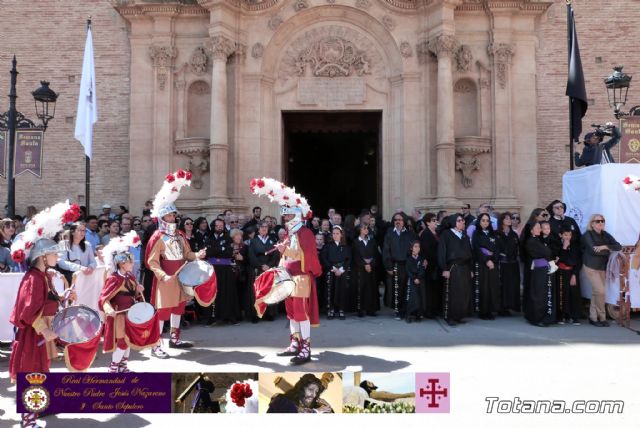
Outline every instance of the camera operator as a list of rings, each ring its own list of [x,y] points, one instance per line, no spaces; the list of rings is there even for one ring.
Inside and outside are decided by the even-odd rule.
[[[595,131],[587,133],[584,140],[585,146],[581,154],[575,152],[575,166],[589,166],[604,163],[613,163],[614,161],[610,151],[619,141],[621,136],[620,131],[610,122],[604,125],[591,125],[596,128]],[[603,143],[603,136],[608,135],[612,137],[608,141]]]

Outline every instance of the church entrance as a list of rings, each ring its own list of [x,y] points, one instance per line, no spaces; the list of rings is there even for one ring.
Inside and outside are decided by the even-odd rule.
[[[321,218],[326,217],[327,210],[332,207],[344,216],[348,214],[359,215],[361,210],[381,201],[381,180],[380,143],[382,111],[373,112],[283,112],[284,158],[284,174],[287,184],[293,187],[308,199],[314,213]]]

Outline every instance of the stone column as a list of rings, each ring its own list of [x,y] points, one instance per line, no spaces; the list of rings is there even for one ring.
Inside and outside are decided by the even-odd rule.
[[[149,54],[153,62],[155,78],[153,93],[154,98],[153,125],[152,129],[153,137],[153,187],[157,189],[164,178],[171,168],[173,139],[171,123],[173,68],[173,62],[177,55],[177,48],[171,44],[154,44],[149,47]]]
[[[515,52],[515,45],[508,43],[491,43],[488,48],[489,54],[493,61],[494,84],[493,88],[494,94],[494,151],[494,198],[506,199],[513,199],[513,193],[511,159],[513,150],[512,145],[511,131],[512,121],[510,73],[511,59]],[[504,204],[512,204],[512,201],[505,201]]]
[[[214,205],[223,205],[228,204],[227,180],[229,147],[228,140],[228,115],[227,92],[227,73],[226,68],[228,57],[235,51],[235,45],[230,39],[223,35],[215,35],[210,38],[207,48],[212,60],[211,100],[210,141],[210,191],[209,200]]]
[[[455,150],[453,82],[452,57],[458,46],[457,40],[451,35],[442,34],[430,40],[428,46],[430,51],[437,56],[437,121],[436,125],[437,181],[437,197],[441,204],[455,204]]]

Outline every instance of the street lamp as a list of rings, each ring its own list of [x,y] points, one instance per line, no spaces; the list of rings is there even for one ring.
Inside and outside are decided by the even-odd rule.
[[[628,115],[628,113],[621,112],[621,108],[626,104],[628,91],[632,77],[622,72],[623,66],[616,66],[612,75],[611,75],[604,80],[607,91],[609,104],[614,110],[614,114],[617,120],[622,116]]]
[[[16,106],[17,95],[16,90],[17,77],[18,73],[16,68],[17,62],[15,54],[12,61],[11,78],[11,83],[9,95],[10,103],[9,110],[0,117],[0,128],[5,128],[9,133],[8,162],[7,179],[8,183],[7,204],[7,213],[9,218],[13,218],[15,214],[15,178],[13,177],[14,169],[14,156],[16,133],[16,129],[41,129],[45,132],[49,120],[54,119],[55,109],[55,105],[58,95],[48,87],[49,83],[44,81],[41,82],[41,87],[32,92],[36,106],[36,114],[43,124],[40,127],[17,111]]]

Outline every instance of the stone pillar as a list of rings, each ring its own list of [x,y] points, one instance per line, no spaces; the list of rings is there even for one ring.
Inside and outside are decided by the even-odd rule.
[[[494,198],[505,199],[504,204],[508,205],[515,203],[509,199],[514,199],[512,180],[511,155],[513,151],[511,133],[512,121],[510,71],[511,59],[515,52],[515,46],[509,43],[493,43],[488,46],[488,51],[493,63],[493,67],[494,123],[493,131],[494,135]]]
[[[437,181],[437,198],[441,204],[455,204],[455,150],[453,79],[452,58],[458,46],[457,40],[451,35],[442,34],[428,41],[429,50],[437,56],[437,121],[436,125]]]
[[[173,139],[171,122],[173,71],[173,62],[177,55],[177,48],[171,44],[154,44],[149,47],[149,54],[153,62],[155,79],[153,92],[154,96],[153,129],[153,172],[152,179],[154,189],[158,189],[164,178],[171,168]]]
[[[228,204],[228,197],[227,180],[229,143],[228,145],[228,114],[227,91],[227,73],[226,68],[228,57],[235,51],[235,45],[230,39],[223,35],[215,35],[210,38],[207,48],[212,60],[211,100],[210,141],[210,191],[209,200],[214,205],[223,205]]]

